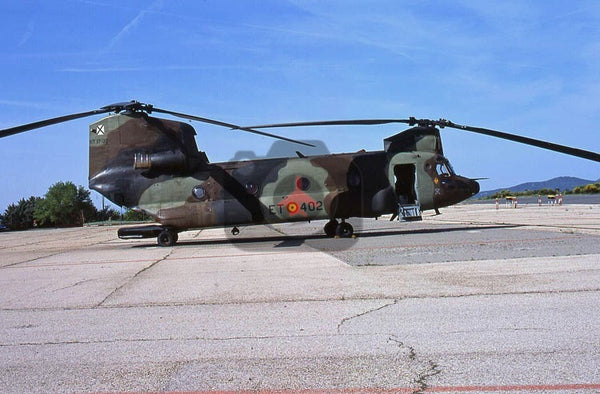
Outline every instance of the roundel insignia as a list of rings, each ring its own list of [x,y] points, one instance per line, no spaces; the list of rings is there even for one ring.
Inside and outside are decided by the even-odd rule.
[[[290,202],[289,204],[288,202],[286,209],[287,207],[288,212],[292,214],[296,213],[298,210],[298,204],[294,202]]]

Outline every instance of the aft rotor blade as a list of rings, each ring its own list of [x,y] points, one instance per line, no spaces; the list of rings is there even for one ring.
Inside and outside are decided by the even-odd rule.
[[[435,121],[439,127],[449,127],[495,137],[533,146],[574,156],[598,162],[600,162],[600,154],[594,152],[566,146],[522,136],[484,128],[461,125],[445,120]]]
[[[0,138],[1,138],[20,133],[27,131],[52,125],[94,115],[99,114],[110,112],[112,109],[105,107],[100,109],[79,113],[62,116],[58,117],[35,122],[10,128],[6,129],[0,130]]]
[[[178,117],[187,119],[230,128],[234,130],[240,130],[256,134],[278,139],[311,147],[315,147],[315,145],[308,143],[273,134],[268,133],[256,130],[250,127],[244,127],[212,119],[200,117],[192,115],[171,111],[158,108],[152,107],[151,111],[156,112],[163,113]]]

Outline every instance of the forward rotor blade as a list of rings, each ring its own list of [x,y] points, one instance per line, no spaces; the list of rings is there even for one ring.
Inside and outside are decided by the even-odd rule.
[[[356,125],[379,125],[393,123],[404,123],[412,126],[417,125],[427,127],[449,127],[495,137],[533,146],[586,159],[598,162],[600,162],[600,154],[590,151],[566,146],[522,136],[489,129],[456,124],[450,121],[443,119],[438,120],[420,119],[412,117],[406,119],[372,119],[338,120],[301,122],[270,124],[247,126],[250,128],[268,128],[314,126]]]
[[[415,124],[419,121],[411,117],[411,119],[367,119],[345,120],[314,121],[306,122],[281,123],[273,124],[246,126],[250,128],[281,128],[288,127],[311,126],[325,126],[348,125],[377,125],[393,123],[398,123]]]
[[[566,146],[522,136],[489,129],[462,125],[456,124],[452,122],[444,120],[436,121],[440,127],[449,127],[495,137],[533,146],[570,155],[598,162],[600,162],[600,154],[594,152]]]
[[[62,116],[31,123],[10,128],[6,129],[0,130],[0,138],[1,138],[16,134],[35,129],[73,120],[98,114],[106,113],[111,111],[111,109],[106,107],[100,109],[79,113]]]
[[[150,111],[156,112],[163,113],[178,117],[220,126],[228,127],[234,130],[240,130],[256,134],[278,139],[311,147],[315,147],[315,145],[308,143],[273,134],[268,133],[256,130],[250,127],[244,127],[212,119],[205,118],[187,114],[166,110],[154,107],[152,107]]]

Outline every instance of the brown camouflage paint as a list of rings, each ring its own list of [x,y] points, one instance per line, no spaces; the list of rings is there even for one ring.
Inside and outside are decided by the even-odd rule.
[[[205,154],[197,149],[194,129],[186,123],[151,117],[142,113],[124,113],[109,116],[90,125],[90,165],[89,172],[90,188],[96,190],[118,205],[141,209],[154,216],[159,223],[178,230],[219,226],[358,217],[376,217],[397,212],[398,199],[394,190],[394,166],[415,165],[415,194],[423,210],[435,209],[457,203],[471,196],[475,188],[472,181],[454,174],[437,174],[436,167],[439,162],[448,162],[442,155],[441,140],[437,129],[420,127],[413,128],[384,140],[385,151],[336,154],[319,156],[253,160],[210,164]],[[204,194],[199,198],[193,194],[194,188],[201,188]],[[135,155],[145,160],[144,165],[136,164]]]

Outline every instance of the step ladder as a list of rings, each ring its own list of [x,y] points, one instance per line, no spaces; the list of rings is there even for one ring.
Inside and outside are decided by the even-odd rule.
[[[398,217],[400,221],[418,221],[422,220],[420,205],[417,201],[416,203],[412,204],[398,204]]]

